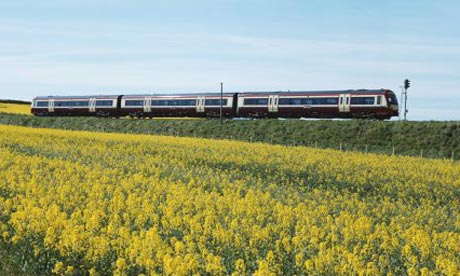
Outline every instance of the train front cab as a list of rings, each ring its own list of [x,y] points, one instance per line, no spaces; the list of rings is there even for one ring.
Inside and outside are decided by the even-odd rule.
[[[383,120],[384,119],[389,119],[394,116],[398,116],[398,104],[395,96],[393,92],[389,90],[369,91],[364,90],[360,90],[359,93],[352,93],[350,101],[351,108],[349,114],[351,118],[363,118]],[[340,99],[339,105],[339,111],[343,111],[341,110],[342,99]]]
[[[394,116],[399,116],[398,104],[397,99],[394,93],[390,90],[384,90],[383,93],[379,93],[376,97],[377,103],[376,101],[375,107],[370,108],[371,114],[370,112],[368,118],[372,118],[380,120],[389,119]]]
[[[390,90],[388,90],[385,92],[385,96],[387,103],[388,108],[391,114],[390,117],[393,116],[399,116],[399,107],[398,103],[397,98],[394,92]]]

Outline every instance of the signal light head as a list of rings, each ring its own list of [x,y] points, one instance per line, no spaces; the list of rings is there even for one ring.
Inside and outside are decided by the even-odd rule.
[[[410,87],[410,80],[406,79],[404,82],[404,86],[406,90],[407,89]]]

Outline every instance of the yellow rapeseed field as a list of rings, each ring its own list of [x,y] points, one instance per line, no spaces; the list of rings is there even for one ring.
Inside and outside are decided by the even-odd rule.
[[[282,146],[202,139],[60,131],[0,125],[0,221],[1,245],[15,248],[15,256],[27,271],[31,269],[38,274],[95,275],[204,275],[330,275],[334,274],[367,275],[459,275],[460,268],[460,164],[446,160],[431,160]]]
[[[30,115],[31,113],[31,109],[30,105],[24,104],[20,104],[4,103],[0,103],[0,113],[8,113],[21,114],[25,114]]]

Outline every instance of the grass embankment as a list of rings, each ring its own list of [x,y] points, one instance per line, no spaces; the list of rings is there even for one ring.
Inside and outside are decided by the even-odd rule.
[[[74,130],[84,130],[102,132],[112,132],[213,138],[263,142],[275,144],[292,145],[302,145],[321,148],[331,148],[347,150],[362,151],[391,154],[413,155],[426,157],[445,158],[454,158],[458,160],[460,156],[460,122],[400,122],[352,120],[346,121],[257,120],[251,121],[241,121],[225,120],[222,126],[219,120],[157,120],[105,119],[89,117],[38,117],[10,114],[0,114],[0,124],[4,124]]]

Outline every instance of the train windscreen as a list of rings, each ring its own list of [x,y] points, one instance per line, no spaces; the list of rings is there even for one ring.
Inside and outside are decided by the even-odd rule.
[[[387,98],[389,106],[390,105],[398,105],[398,102],[396,97],[394,93],[389,93],[388,95],[387,93]]]

